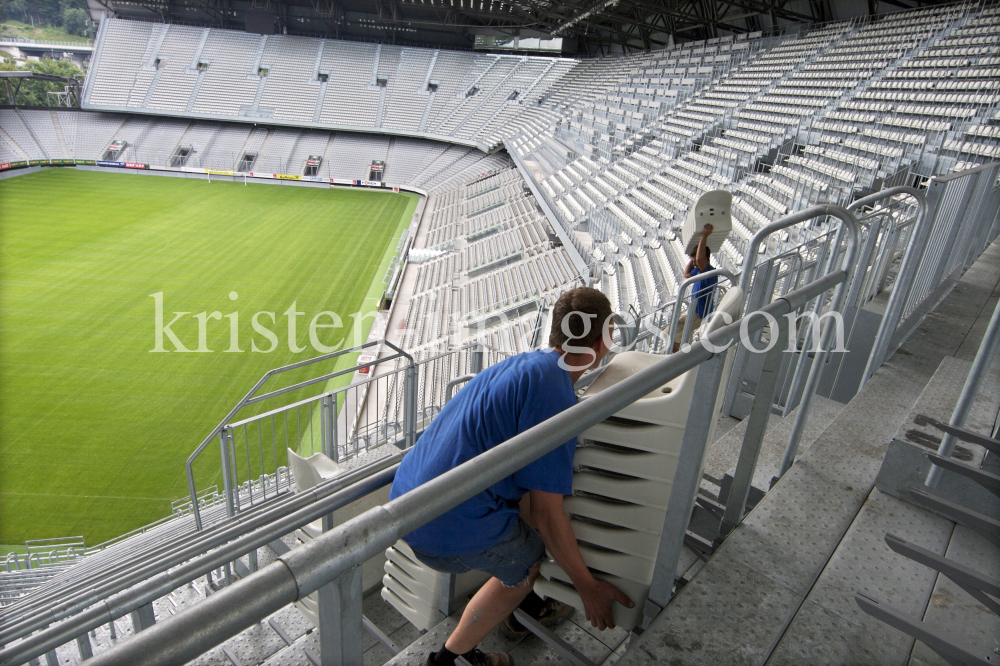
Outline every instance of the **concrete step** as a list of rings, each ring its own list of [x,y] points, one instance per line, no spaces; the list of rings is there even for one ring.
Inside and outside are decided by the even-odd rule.
[[[769,490],[771,479],[778,473],[797,412],[797,407],[785,418],[773,414],[769,419],[752,485],[764,491]],[[711,446],[704,473],[707,478],[702,487],[710,491],[712,482],[717,488],[725,475],[734,475],[747,424],[744,418]],[[797,452],[796,459],[803,455],[843,409],[845,405],[817,395],[814,399],[811,411]]]
[[[990,569],[979,564],[991,547],[996,561],[996,549],[964,527],[955,548],[956,524],[875,488],[780,641],[768,664],[831,663],[870,663],[906,665],[915,651],[913,639],[862,612],[852,598],[857,591],[914,617],[923,617],[952,632],[964,627],[965,633],[977,638],[988,655],[998,646],[997,618],[966,594],[971,603],[959,604],[960,614],[945,612],[952,601],[960,598],[944,577],[940,581],[936,572],[890,550],[882,540],[887,532],[941,555],[952,549],[983,573]],[[925,417],[948,421],[971,366],[969,362],[945,356],[896,434],[896,440],[930,450],[940,444],[940,432],[927,424]],[[1000,396],[1000,363],[990,369],[966,425],[975,432],[988,432],[992,429]],[[954,457],[970,465],[981,465],[984,451],[979,446],[961,444]],[[918,650],[921,660],[937,663],[931,650]],[[816,641],[817,636],[836,636],[840,640]],[[932,599],[935,584],[943,590]],[[976,606],[981,609],[978,618],[974,612]]]
[[[942,551],[949,539],[947,521],[871,492],[889,442],[896,434],[944,358],[978,343],[967,339],[1000,280],[1000,243],[994,243],[978,261],[978,271],[969,270],[953,291],[835,419],[716,552],[703,569],[633,643],[619,663],[625,666],[656,663],[687,664],[762,664],[772,659],[777,663],[882,663],[879,657],[867,656],[862,649],[885,650],[896,656],[909,654],[905,639],[895,643],[877,630],[866,636],[851,607],[854,591],[868,587],[875,595],[884,593],[876,585],[896,563],[886,564],[878,559],[882,536],[890,525]],[[933,582],[933,576],[913,583],[913,589],[893,591],[919,605],[923,589]],[[862,643],[859,649],[843,643]]]
[[[609,629],[601,632],[591,626],[578,611],[568,620],[553,630],[554,634],[569,644],[589,659],[600,666],[613,666],[625,652],[629,635],[622,629]],[[531,634],[512,642],[495,630],[478,647],[485,652],[505,652],[510,654],[518,666],[537,666],[564,663],[556,653],[535,636]],[[439,650],[458,622],[463,609],[459,609],[406,648],[394,658],[387,662],[385,666],[424,666],[428,653]]]

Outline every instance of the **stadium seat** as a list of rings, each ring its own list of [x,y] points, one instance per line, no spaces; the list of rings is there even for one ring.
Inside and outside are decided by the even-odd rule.
[[[307,458],[303,458],[290,449],[287,449],[288,462],[293,478],[296,493],[307,491],[322,482],[336,477],[342,474],[344,470],[335,462],[322,453],[317,453]],[[318,597],[315,593],[295,602],[295,605],[304,618],[315,626],[318,626]],[[318,519],[295,531],[297,546],[302,545],[318,537],[323,532],[322,519]]]
[[[630,630],[641,622],[644,603],[650,587],[664,520],[668,510],[672,485],[698,370],[694,368],[617,413],[614,420],[606,420],[581,434],[574,461],[574,493],[564,503],[585,562],[598,578],[611,582],[636,603],[632,610],[613,603],[614,625]],[[662,356],[640,352],[625,352],[616,356],[597,380],[587,388],[583,401],[662,360]],[[541,565],[541,575],[533,588],[541,597],[554,598],[582,610],[583,603],[566,573],[550,558]],[[703,336],[726,325],[725,313],[734,321],[742,308],[743,292],[737,287],[730,289],[701,330]],[[715,404],[718,411],[734,355],[729,353]],[[707,441],[713,441],[715,422],[713,418]]]
[[[682,231],[682,242],[688,255],[697,248],[701,232],[706,224],[712,224],[714,229],[707,242],[709,248],[715,251],[719,250],[732,229],[731,215],[732,201],[732,193],[720,189],[707,192],[701,195],[697,202],[690,210],[684,223]]]

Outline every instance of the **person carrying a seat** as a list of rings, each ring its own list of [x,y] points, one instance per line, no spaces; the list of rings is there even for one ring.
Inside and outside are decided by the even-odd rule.
[[[693,283],[691,290],[691,304],[687,312],[680,317],[675,335],[674,352],[679,351],[685,329],[688,315],[693,312],[692,332],[698,330],[704,318],[711,314],[714,308],[714,291],[718,280],[718,276],[712,276]],[[710,263],[711,251],[707,244],[707,240],[714,230],[714,226],[710,224],[705,224],[695,251],[690,255],[690,259],[683,273],[685,279],[716,269]]]
[[[587,618],[598,630],[613,627],[612,600],[631,608],[634,604],[610,583],[595,579],[583,561],[568,517],[563,508],[563,497],[572,493],[575,438],[441,516],[403,537],[422,564],[440,572],[458,574],[477,569],[492,576],[470,600],[458,625],[438,652],[428,655],[428,665],[452,666],[459,655],[475,666],[512,666],[513,660],[505,653],[485,654],[475,647],[499,624],[507,635],[528,633],[511,615],[519,607],[544,625],[552,626],[568,618],[574,609],[553,599],[544,601],[531,591],[546,549],[570,576],[584,603]],[[445,406],[400,465],[389,496],[395,498],[450,470],[577,403],[573,386],[586,370],[598,364],[607,354],[612,330],[610,301],[599,290],[583,287],[564,292],[553,308],[549,348],[518,354],[480,372]]]

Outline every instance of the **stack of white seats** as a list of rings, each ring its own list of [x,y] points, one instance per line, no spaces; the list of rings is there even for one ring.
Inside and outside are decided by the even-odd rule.
[[[440,611],[442,590],[447,590],[446,582],[449,574],[443,574],[427,567],[418,560],[406,542],[401,540],[386,551],[385,573],[380,595],[418,629],[422,631],[429,630],[445,618],[444,614]],[[471,571],[465,574],[457,575],[454,588],[456,597],[466,596],[473,593],[487,581],[489,575],[476,571]]]
[[[574,461],[573,496],[563,501],[585,562],[598,578],[612,583],[635,603],[632,609],[613,603],[614,625],[630,630],[640,623],[651,583],[664,521],[668,511],[676,467],[698,371],[696,367],[617,413],[615,421],[604,421],[581,434]],[[660,356],[636,351],[618,354],[581,398],[585,400],[664,359]],[[569,577],[553,559],[544,560],[533,590],[544,598],[554,598],[583,610],[583,604]],[[700,330],[703,336],[725,325],[723,312],[737,320],[742,307],[742,290],[733,287],[722,300],[717,311]],[[713,414],[718,411],[734,355],[728,354]],[[715,418],[710,423],[708,441],[713,441]]]

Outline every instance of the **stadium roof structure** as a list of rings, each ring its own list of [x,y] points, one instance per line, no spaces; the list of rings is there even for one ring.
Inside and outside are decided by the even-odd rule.
[[[706,39],[767,29],[789,24],[814,23],[847,18],[859,12],[870,14],[929,5],[946,4],[943,0],[871,0],[849,5],[831,0],[87,0],[94,20],[111,14],[123,18],[187,23],[257,32],[271,32],[406,44],[437,45],[453,48],[495,48],[491,36],[546,39],[550,49],[589,55],[660,48],[673,42]],[[539,50],[536,46],[523,47],[507,39],[499,48],[507,50]]]
[[[79,100],[79,90],[81,82],[74,78],[52,75],[31,71],[1,71],[0,77],[6,97],[6,104],[15,106],[22,82],[28,80],[51,82],[66,84],[63,92],[50,92],[49,95],[55,95],[57,99],[57,106],[64,106],[71,107],[78,106]]]

